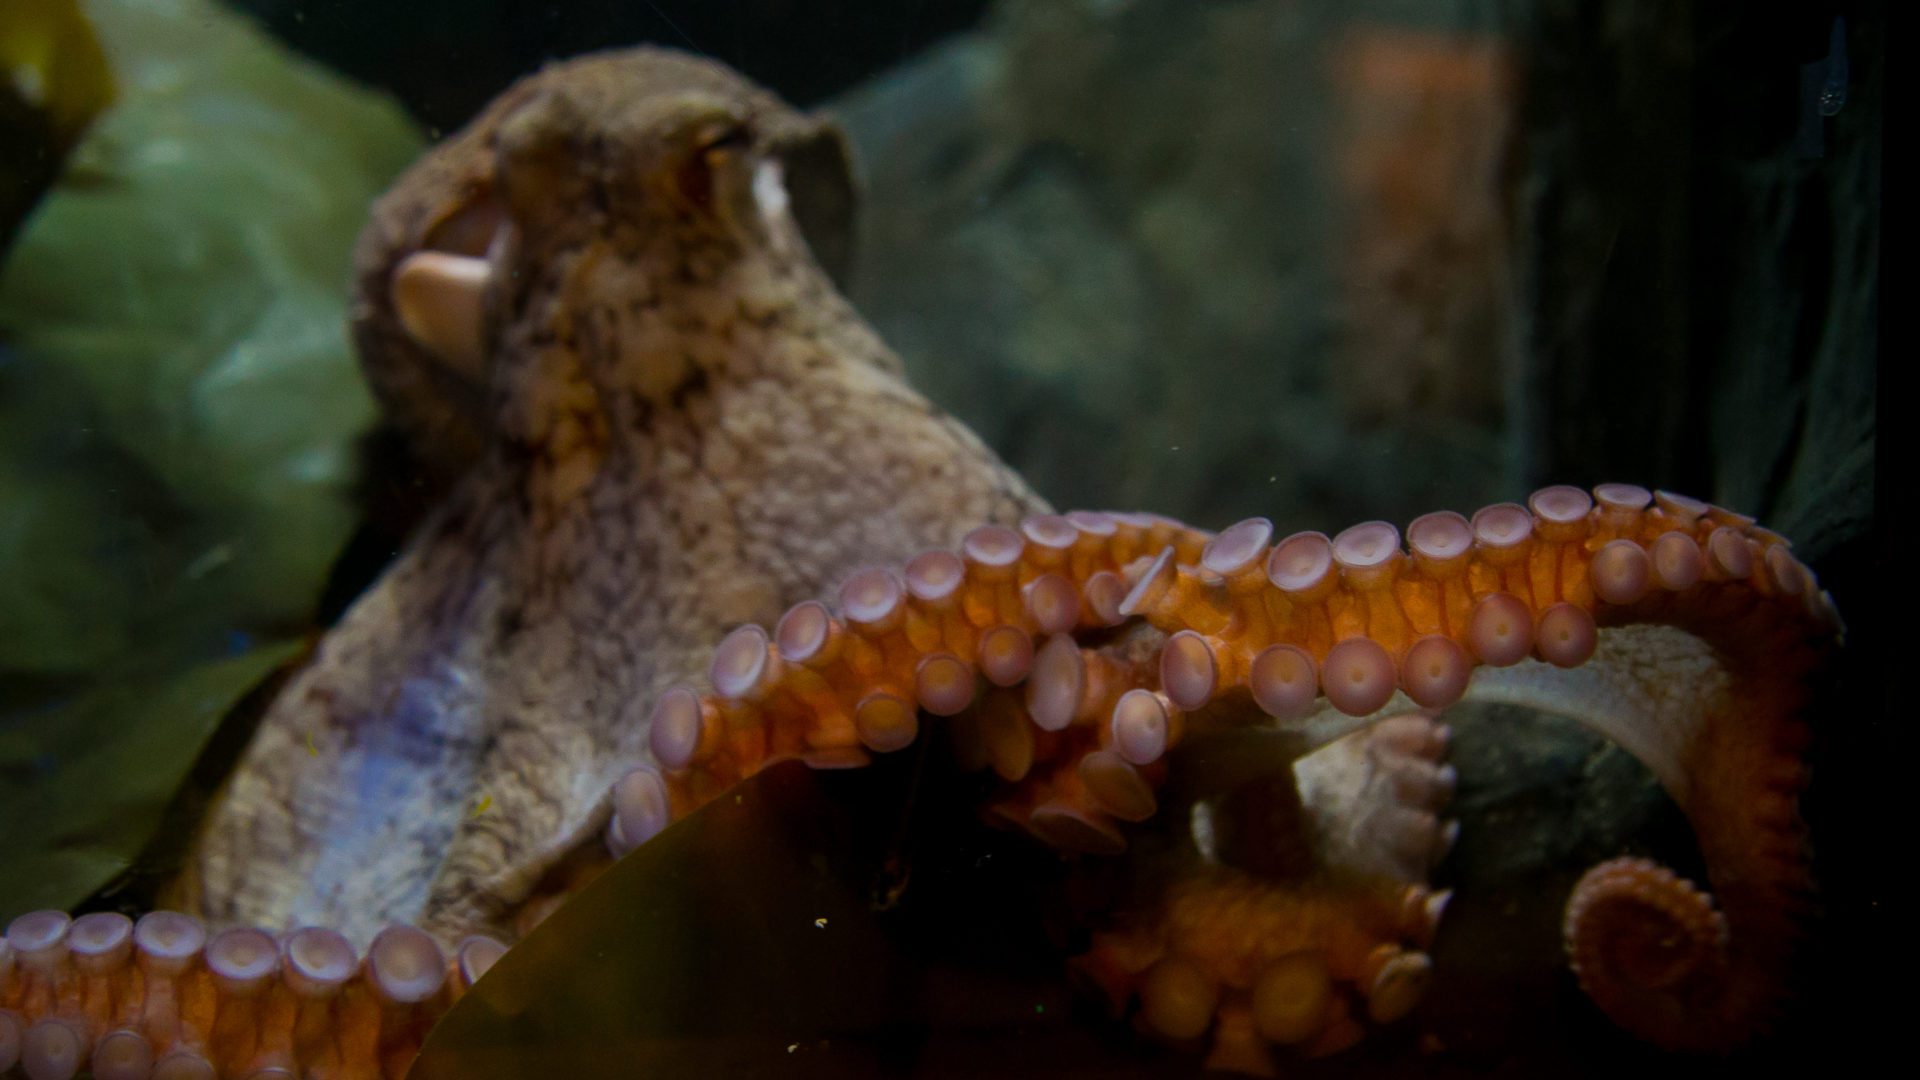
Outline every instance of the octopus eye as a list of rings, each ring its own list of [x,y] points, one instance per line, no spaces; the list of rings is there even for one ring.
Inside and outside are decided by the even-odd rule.
[[[704,133],[700,146],[701,155],[711,159],[711,155],[745,150],[751,143],[751,137],[748,126],[744,123],[737,122],[718,126]]]
[[[750,132],[742,121],[715,122],[691,133],[692,149],[673,172],[675,194],[684,205],[701,210],[711,210],[722,197],[722,177],[730,170],[737,167],[738,156],[751,146]]]

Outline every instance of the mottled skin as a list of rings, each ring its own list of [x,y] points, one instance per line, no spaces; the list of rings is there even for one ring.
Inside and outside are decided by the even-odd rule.
[[[516,86],[463,133],[426,157],[381,202],[360,246],[356,330],[371,383],[447,492],[389,570],[349,611],[275,702],[200,836],[172,902],[221,923],[334,926],[362,946],[382,924],[412,921],[447,943],[476,930],[511,938],[512,913],[567,852],[599,841],[610,781],[648,753],[644,719],[659,690],[697,675],[724,631],[744,621],[768,622],[867,563],[902,560],[981,521],[1010,522],[1045,505],[971,433],[906,386],[898,360],[830,285],[782,197],[781,160],[843,162],[829,130],[709,62],[640,49],[559,64]],[[408,342],[388,302],[388,276],[406,253],[432,246],[491,259],[483,362],[444,364]]]

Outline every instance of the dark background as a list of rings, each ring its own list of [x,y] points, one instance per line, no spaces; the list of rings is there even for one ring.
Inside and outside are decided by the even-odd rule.
[[[736,67],[800,106],[812,105],[873,73],[908,58],[941,37],[975,24],[988,6],[985,0],[498,0],[239,0],[232,5],[255,15],[279,38],[341,71],[394,93],[423,122],[440,133],[454,128],[517,77],[547,61],[597,49],[647,42],[708,54]]]

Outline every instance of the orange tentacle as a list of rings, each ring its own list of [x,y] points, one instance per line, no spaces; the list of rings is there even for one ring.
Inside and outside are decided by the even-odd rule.
[[[1271,524],[1256,518],[1213,536],[1154,515],[1079,513],[975,530],[959,549],[856,574],[840,593],[839,616],[815,602],[796,606],[772,631],[746,626],[717,646],[708,694],[677,688],[655,703],[648,744],[653,756],[614,784],[607,843],[618,855],[776,759],[797,757],[819,766],[855,765],[916,740],[923,713],[945,718],[962,762],[994,770],[1007,785],[986,810],[1061,849],[1124,851],[1130,824],[1154,816],[1173,747],[1267,714],[1284,726],[1328,706],[1356,717],[1378,713],[1401,691],[1420,708],[1439,708],[1467,694],[1534,693],[1529,667],[1507,684],[1468,676],[1535,657],[1557,667],[1639,665],[1637,689],[1657,698],[1685,682],[1661,670],[1660,640],[1616,648],[1601,639],[1602,627],[1678,626],[1702,641],[1725,677],[1698,701],[1664,702],[1650,721],[1615,711],[1594,722],[1650,764],[1693,821],[1719,901],[1636,859],[1609,863],[1588,876],[1568,909],[1569,954],[1596,1003],[1633,1032],[1667,1045],[1723,1048],[1754,1032],[1779,1001],[1808,876],[1798,809],[1808,680],[1841,633],[1831,602],[1782,539],[1738,515],[1679,496],[1605,484],[1592,493],[1559,486],[1473,515],[1427,514],[1401,534],[1384,522],[1273,541]],[[14,920],[0,949],[0,1071],[26,1060],[35,1076],[90,1067],[102,1075],[235,1076],[265,1068],[318,1077],[399,1077],[433,1021],[503,949],[470,939],[451,963],[420,931],[391,927],[361,957],[331,931],[227,931],[210,939],[193,919],[162,911],[140,919],[38,912]],[[1142,1024],[1166,1039],[1210,1039],[1215,1065],[1270,1071],[1272,1045],[1329,1053],[1412,1008],[1431,969],[1424,952],[1446,897],[1382,875],[1279,871],[1280,879],[1203,863],[1166,883],[1153,905],[1099,934],[1081,965],[1120,1007],[1138,999]],[[1249,821],[1293,804],[1279,791]]]
[[[1212,537],[1158,517],[1080,513],[976,530],[956,558],[932,552],[912,564],[940,574],[863,571],[842,595],[843,618],[804,604],[771,637],[758,629],[733,635],[716,651],[713,695],[685,691],[655,712],[657,767],[641,766],[622,783],[670,812],[639,814],[616,792],[612,845],[617,854],[770,761],[808,747],[850,754],[897,749],[912,740],[900,723],[848,727],[834,718],[888,703],[893,718],[914,704],[955,719],[963,759],[994,766],[1013,787],[991,803],[991,814],[1059,847],[1110,853],[1125,847],[1123,824],[1150,812],[1164,754],[1185,738],[1246,722],[1245,701],[1284,722],[1326,705],[1355,717],[1377,713],[1402,691],[1419,707],[1440,708],[1467,695],[1476,669],[1509,667],[1531,656],[1561,669],[1583,666],[1601,646],[1601,628],[1677,626],[1703,640],[1734,686],[1735,709],[1706,702],[1684,717],[1669,709],[1650,720],[1615,715],[1599,725],[1650,764],[1691,816],[1732,930],[1727,983],[1693,1003],[1716,1014],[1689,1042],[1647,1025],[1642,1011],[1599,1003],[1634,1032],[1655,1041],[1721,1046],[1755,1031],[1764,1003],[1784,993],[1784,953],[1795,934],[1793,897],[1809,886],[1796,815],[1805,682],[1840,636],[1833,605],[1783,539],[1730,512],[1685,497],[1605,484],[1592,492],[1556,486],[1473,515],[1429,514],[1408,527],[1406,547],[1392,525],[1371,521],[1330,539],[1310,532],[1272,542],[1271,524],[1254,518]],[[938,681],[938,702],[915,674],[932,657],[980,658],[984,641],[996,640],[991,683],[1023,690],[969,698],[953,678]],[[1594,920],[1575,953],[1599,958],[1608,952],[1606,920]],[[1136,616],[1167,636],[1158,638],[1111,628]],[[1062,619],[1061,583],[1079,592],[1078,618]],[[716,715],[730,735],[717,740],[703,725]],[[777,731],[805,733],[797,740],[742,735]],[[1666,676],[1657,670],[1642,681],[1658,693]]]
[[[344,939],[328,930],[306,929],[278,936],[251,929],[230,930],[209,938],[199,921],[174,912],[151,912],[136,923],[118,914],[98,913],[71,920],[61,912],[41,911],[15,918],[0,945],[0,1073],[18,1064],[31,1076],[71,1076],[89,1069],[102,1080],[149,1077],[202,1078],[284,1075],[333,1080],[397,1080],[406,1073],[431,1023],[499,957],[504,947],[483,938],[468,939],[450,962],[424,933],[408,927],[389,928],[361,958]]]

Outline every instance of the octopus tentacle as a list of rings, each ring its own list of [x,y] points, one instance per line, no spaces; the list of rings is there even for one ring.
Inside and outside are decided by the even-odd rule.
[[[1796,813],[1805,683],[1841,632],[1831,601],[1783,540],[1742,516],[1687,497],[1611,483],[1588,491],[1558,485],[1472,515],[1428,514],[1401,533],[1385,521],[1274,540],[1271,523],[1255,518],[1212,536],[1151,515],[1078,513],[974,530],[956,553],[927,552],[900,573],[879,568],[856,575],[841,592],[838,618],[818,603],[794,608],[773,635],[740,629],[715,651],[711,694],[673,690],[655,711],[656,761],[632,787],[669,812],[639,813],[615,790],[616,852],[641,841],[633,822],[656,829],[778,757],[851,763],[907,745],[917,734],[916,707],[951,721],[962,761],[994,769],[1009,785],[986,810],[1059,848],[1107,854],[1126,848],[1125,824],[1153,815],[1168,756],[1183,740],[1249,726],[1247,705],[1320,743],[1343,729],[1323,716],[1372,717],[1402,694],[1416,707],[1437,709],[1465,697],[1570,703],[1541,688],[1545,667],[1590,670],[1626,704],[1574,709],[1646,761],[1692,818],[1729,927],[1719,988],[1692,993],[1682,1033],[1648,1022],[1649,1011],[1595,988],[1596,1002],[1637,1035],[1672,1045],[1722,1047],[1752,1033],[1784,990],[1784,952],[1795,933],[1791,896],[1810,887]],[[1139,967],[1133,984],[1173,1034],[1186,1029],[1204,994],[1168,997],[1167,987],[1196,986],[1187,966],[1159,976]],[[1596,900],[1569,926],[1586,974],[1617,946]],[[1244,982],[1218,1001],[1220,1032],[1258,1030],[1236,1012]],[[1691,651],[1657,632],[1670,625],[1692,635]],[[1406,897],[1340,902],[1398,906]],[[1603,628],[1633,629],[1632,635],[1603,640]]]
[[[137,921],[105,911],[72,919],[59,911],[37,911],[13,919],[0,946],[0,1073],[18,1065],[31,1080],[64,1080],[89,1069],[100,1080],[212,1080],[223,1077],[397,1078],[404,1075],[432,1023],[498,959],[505,947],[487,938],[469,938],[448,958],[422,930],[393,925],[376,937],[362,958],[339,933],[310,927],[279,935],[252,928],[232,928],[210,936],[200,920],[172,911],[153,911]]]
[[[1713,1002],[1726,979],[1728,924],[1707,895],[1665,868],[1643,858],[1620,857],[1598,865],[1584,874],[1567,904],[1564,930],[1572,969],[1589,995],[1628,1029],[1663,1036],[1662,1042],[1679,1043],[1675,1037],[1700,1015],[1713,1016]]]
[[[1590,721],[1644,760],[1693,821],[1716,898],[1641,860],[1615,860],[1588,875],[1568,908],[1568,950],[1583,985],[1616,1022],[1662,1045],[1724,1049],[1759,1028],[1784,994],[1786,962],[1810,880],[1797,808],[1809,678],[1842,631],[1830,600],[1782,539],[1739,515],[1679,496],[1605,484],[1591,493],[1559,486],[1472,515],[1428,514],[1401,532],[1382,522],[1279,539],[1262,518],[1211,535],[1154,515],[1079,512],[975,529],[958,547],[851,575],[832,610],[817,601],[794,606],[772,630],[745,625],[714,649],[707,693],[676,687],[654,702],[644,760],[612,784],[606,844],[618,856],[768,763],[792,756],[818,767],[852,767],[912,744],[931,715],[953,740],[958,761],[1002,779],[985,813],[1065,851],[1116,854],[1167,799],[1202,800],[1224,834],[1155,884],[1153,896],[1096,933],[1079,969],[1158,1038],[1208,1044],[1213,1065],[1270,1073],[1274,1046],[1327,1054],[1413,1009],[1432,971],[1425,951],[1448,898],[1420,882],[1448,836],[1436,817],[1453,785],[1431,711],[1463,697],[1545,703]],[[188,916],[159,911],[142,918],[36,912],[13,921],[0,948],[0,1069],[22,1064],[31,1077],[156,1077],[401,1075],[432,1021],[505,947],[470,939],[451,960],[420,930],[390,927],[358,958],[346,938],[322,929],[208,932]],[[1348,850],[1314,829],[1290,765],[1310,749],[1389,717],[1363,752],[1368,805],[1395,826]],[[1182,749],[1248,737],[1267,755],[1209,754],[1219,774],[1195,784]]]
[[[1453,766],[1439,763],[1450,738],[1450,730],[1424,711],[1386,719],[1299,760],[1294,767],[1302,804],[1310,810],[1318,860],[1352,871],[1383,876],[1412,883],[1422,882],[1448,852],[1459,832],[1458,822],[1440,818],[1454,791],[1458,776]]]

